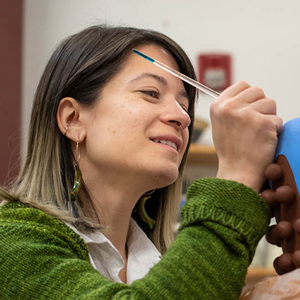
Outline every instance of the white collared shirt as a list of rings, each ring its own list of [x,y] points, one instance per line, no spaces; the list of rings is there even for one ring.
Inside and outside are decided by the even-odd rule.
[[[132,218],[131,218],[127,241],[128,256],[127,267],[127,284],[131,284],[135,280],[143,278],[155,264],[159,262],[161,258],[161,254],[160,253],[152,242]],[[90,262],[96,270],[109,279],[115,282],[121,282],[119,275],[120,270],[124,268],[124,262],[119,252],[109,240],[100,232],[88,233],[90,234],[83,233],[77,230],[73,225],[66,224],[71,228],[86,242],[89,252]]]

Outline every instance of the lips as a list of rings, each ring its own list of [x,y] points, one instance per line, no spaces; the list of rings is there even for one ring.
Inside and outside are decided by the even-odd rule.
[[[180,138],[173,136],[158,136],[150,139],[156,143],[160,143],[171,147],[178,152],[182,146],[182,140]]]

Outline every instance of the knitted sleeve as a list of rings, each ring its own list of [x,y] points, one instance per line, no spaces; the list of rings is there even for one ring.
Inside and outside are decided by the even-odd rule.
[[[268,207],[255,191],[235,182],[215,179],[202,179],[195,182],[188,191],[188,201],[182,210],[180,229],[173,244],[158,264],[151,269],[145,278],[135,281],[130,285],[111,282],[95,270],[89,262],[87,247],[78,235],[62,222],[38,210],[27,207],[20,203],[10,203],[3,206],[0,211],[0,299],[6,300],[49,299],[91,299],[149,300],[154,299],[175,300],[212,299],[233,300],[238,298],[244,283],[247,268],[253,256],[257,243],[268,227],[269,215]]]

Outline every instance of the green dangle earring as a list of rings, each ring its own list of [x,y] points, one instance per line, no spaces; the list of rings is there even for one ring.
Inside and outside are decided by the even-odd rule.
[[[139,202],[138,207],[138,211],[141,218],[147,225],[148,223],[149,228],[152,230],[154,229],[156,224],[156,220],[152,219],[148,214],[145,207],[147,200],[151,199],[152,195],[152,194],[155,190],[155,189],[143,195]]]
[[[78,195],[79,194],[82,187],[82,176],[81,171],[79,167],[80,156],[79,149],[79,143],[77,140],[76,149],[76,156],[78,157],[78,161],[75,162],[75,171],[73,187],[71,193],[71,201],[75,201],[77,199]]]

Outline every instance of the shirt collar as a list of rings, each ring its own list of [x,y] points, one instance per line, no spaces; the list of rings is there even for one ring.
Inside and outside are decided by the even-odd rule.
[[[127,240],[128,257],[127,266],[127,284],[131,284],[135,280],[143,278],[156,263],[162,258],[160,253],[152,242],[134,220],[131,218]],[[116,282],[121,282],[118,275],[120,271],[124,266],[124,262],[119,252],[111,242],[103,233],[99,232],[83,233],[70,224],[66,224],[71,228],[84,240],[88,247],[89,251],[90,260],[95,269],[108,278]]]

